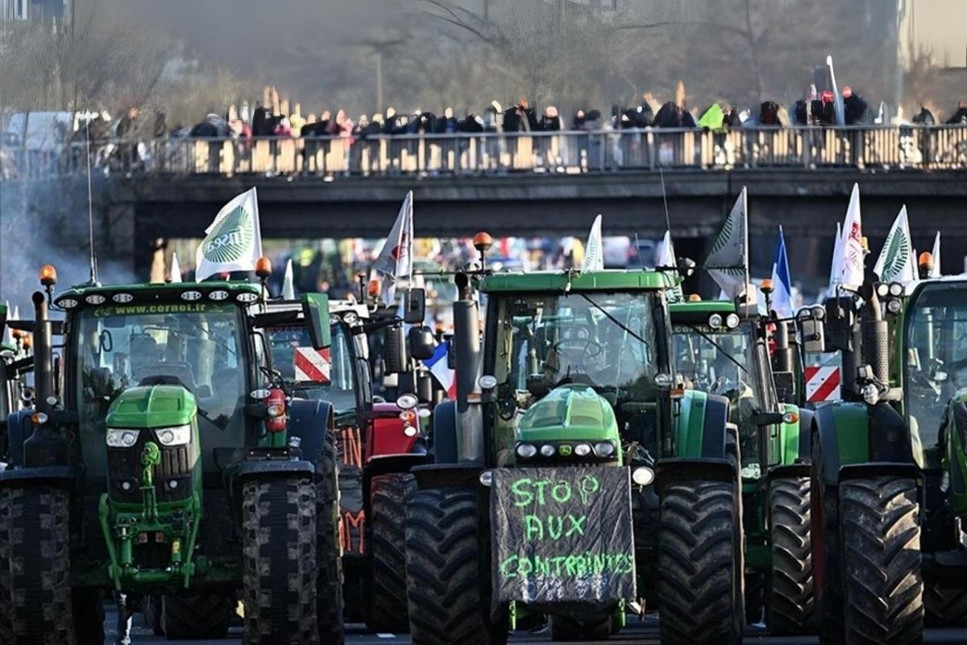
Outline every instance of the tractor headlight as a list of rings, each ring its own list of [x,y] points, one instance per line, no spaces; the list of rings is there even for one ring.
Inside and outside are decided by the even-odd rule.
[[[557,450],[555,446],[551,444],[543,444],[540,449],[540,454],[544,457],[548,458],[552,457],[556,454]]]
[[[522,458],[527,459],[533,458],[537,453],[537,449],[534,445],[526,443],[522,443],[517,445],[516,451],[517,455]]]
[[[586,443],[580,443],[575,446],[574,451],[575,455],[579,457],[586,457],[590,455],[592,451],[591,445]]]
[[[896,299],[892,299],[887,302],[887,308],[888,312],[895,315],[899,313],[901,309],[901,301]]]
[[[740,321],[738,314],[734,313],[729,313],[726,318],[726,324],[727,328],[731,329],[735,329],[739,325]]]
[[[721,314],[717,313],[713,313],[708,319],[708,323],[709,327],[713,329],[718,329],[722,327],[723,321]]]
[[[889,293],[891,296],[898,297],[903,294],[903,285],[899,283],[892,283],[889,287]]]
[[[887,296],[889,294],[890,286],[888,283],[878,283],[876,286],[876,292],[878,296],[882,298]]]
[[[632,472],[632,479],[634,483],[640,486],[648,486],[655,480],[655,472],[650,468],[645,466],[636,468]]]
[[[108,447],[117,448],[127,448],[136,444],[139,436],[139,430],[135,429],[114,429],[108,428],[106,436],[106,443]]]
[[[594,451],[597,456],[601,458],[611,458],[615,453],[615,449],[614,444],[607,442],[599,442],[594,445]]]
[[[170,447],[183,445],[187,445],[191,439],[191,426],[187,424],[181,426],[158,429],[155,430],[155,434],[158,440],[163,446]]]

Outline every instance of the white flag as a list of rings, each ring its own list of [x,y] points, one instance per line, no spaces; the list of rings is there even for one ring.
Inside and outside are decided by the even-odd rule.
[[[862,285],[864,278],[864,252],[862,242],[862,229],[859,184],[854,184],[842,233],[842,248],[841,265],[838,272],[839,276],[839,285],[856,291]]]
[[[906,283],[917,279],[917,270],[915,265],[914,252],[910,235],[906,206],[904,205],[901,209],[893,224],[874,267],[874,271],[881,282],[895,282]]]
[[[597,271],[604,270],[603,256],[602,227],[602,217],[599,213],[596,217],[592,225],[587,242],[585,256],[583,260],[582,267],[582,272]]]
[[[179,261],[177,256],[177,252],[173,252],[172,255],[171,267],[169,275],[171,282],[176,283],[183,282]]]
[[[282,292],[282,296],[283,300],[295,300],[294,284],[293,265],[292,259],[290,257],[287,262],[283,279]]]
[[[412,270],[413,248],[413,193],[408,192],[392,229],[385,241],[373,267],[382,275],[382,284],[380,297],[384,305],[390,306],[394,300],[397,283],[402,279],[410,277]]]
[[[712,246],[712,250],[705,262],[704,267],[731,300],[745,292],[748,279],[748,216],[747,191],[744,187]]]
[[[837,288],[840,283],[843,248],[842,233],[842,225],[837,221],[836,233],[830,271],[829,285],[827,291],[827,297],[833,298],[837,296]]]
[[[933,266],[928,275],[929,278],[938,278],[942,275],[941,271],[940,238],[940,230],[936,234],[932,252]]]
[[[257,196],[255,187],[237,196],[222,208],[212,223],[206,230],[206,236],[197,249],[195,278],[198,283],[212,275],[223,272],[240,271],[254,271],[257,260],[262,254]]]
[[[677,262],[672,240],[670,236],[670,231],[667,230],[662,240],[659,244],[656,250],[655,264],[656,268],[677,267]],[[684,300],[681,284],[679,280],[679,284],[674,288],[669,290],[666,294],[668,302],[680,302]]]

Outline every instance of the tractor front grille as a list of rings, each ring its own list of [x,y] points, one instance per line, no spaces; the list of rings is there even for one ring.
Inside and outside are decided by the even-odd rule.
[[[143,469],[141,458],[146,443],[151,440],[159,446],[161,459],[153,472],[154,485],[157,502],[177,501],[190,498],[193,489],[194,478],[199,476],[195,468],[197,457],[193,444],[170,447],[163,446],[158,442],[152,430],[142,430],[136,443],[128,448],[107,448],[108,480],[110,497],[115,501],[122,503],[139,503],[142,498],[141,490]]]

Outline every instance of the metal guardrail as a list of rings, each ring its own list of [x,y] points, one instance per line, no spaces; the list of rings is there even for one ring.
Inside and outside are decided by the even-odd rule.
[[[558,133],[407,135],[369,137],[230,139],[171,138],[146,141],[95,141],[90,146],[91,167],[108,176],[112,173],[172,175],[290,175],[315,177],[421,175],[497,175],[517,172],[578,173],[617,173],[625,170],[690,169],[711,171],[738,168],[777,168],[810,170],[814,168],[967,169],[967,126],[922,126],[743,128],[721,133],[679,129],[656,129]],[[88,145],[82,141],[40,151],[8,146],[0,147],[0,176],[6,180],[84,174],[87,170]]]

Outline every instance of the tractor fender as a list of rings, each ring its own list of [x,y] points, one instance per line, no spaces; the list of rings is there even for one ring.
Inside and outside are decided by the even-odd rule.
[[[735,483],[737,476],[736,470],[733,463],[724,457],[718,458],[697,459],[689,458],[673,458],[663,459],[658,462],[656,470],[656,488],[660,498],[668,486],[678,483],[686,483],[698,481],[718,481]]]
[[[810,431],[814,415],[812,410],[803,409],[793,404],[782,404],[782,413],[794,413],[798,416],[798,420],[792,423],[781,423],[779,427],[780,453],[779,463],[783,466],[792,465],[800,463],[807,464],[811,461]]]
[[[725,458],[726,426],[728,422],[730,405],[728,398],[693,390],[685,390],[679,404],[679,412],[676,416],[674,424],[675,438],[675,456],[679,459],[691,459],[696,460]]]
[[[321,456],[326,436],[334,427],[334,416],[332,404],[321,400],[293,399],[288,406],[288,429],[289,437],[299,437],[303,459],[311,463],[316,463]]]
[[[839,472],[839,482],[860,479],[867,479],[884,476],[899,477],[906,477],[915,480],[922,492],[923,475],[919,467],[914,462],[871,462],[860,464],[853,464],[842,466]]]
[[[480,474],[485,468],[481,465],[469,463],[454,463],[444,464],[436,463],[413,467],[411,472],[414,476],[419,489],[444,488],[452,487],[478,490],[484,487],[479,481]]]
[[[819,443],[822,453],[819,476],[823,484],[829,486],[837,486],[839,479],[839,472],[842,465],[865,463],[869,462],[868,432],[869,420],[866,404],[853,402],[837,401],[818,406],[814,412],[811,441]]]
[[[810,477],[811,473],[811,467],[809,461],[801,463],[774,466],[768,470],[768,482],[779,479],[806,477]],[[808,437],[808,433],[803,433]]]
[[[49,466],[43,467],[19,468],[0,470],[0,488],[7,487],[11,488],[42,484],[67,488],[72,486],[75,480],[76,470],[71,466]]]
[[[457,410],[455,401],[444,401],[436,406],[433,413],[432,451],[434,455],[435,464],[456,464],[458,460],[457,445]]]
[[[363,499],[368,501],[370,497],[370,488],[372,479],[379,476],[398,473],[407,474],[415,467],[426,465],[430,463],[430,458],[427,454],[411,453],[410,454],[392,455],[375,457],[365,464],[363,470]]]
[[[23,444],[31,434],[33,430],[32,424],[30,418],[34,411],[33,409],[22,409],[8,415],[6,429],[8,437],[8,447],[10,459],[10,463],[21,468],[24,464]]]
[[[311,479],[315,473],[314,463],[309,461],[292,459],[268,460],[252,460],[240,461],[235,465],[233,474],[236,481],[243,482],[249,479],[264,479],[278,477],[289,477],[303,475]]]

